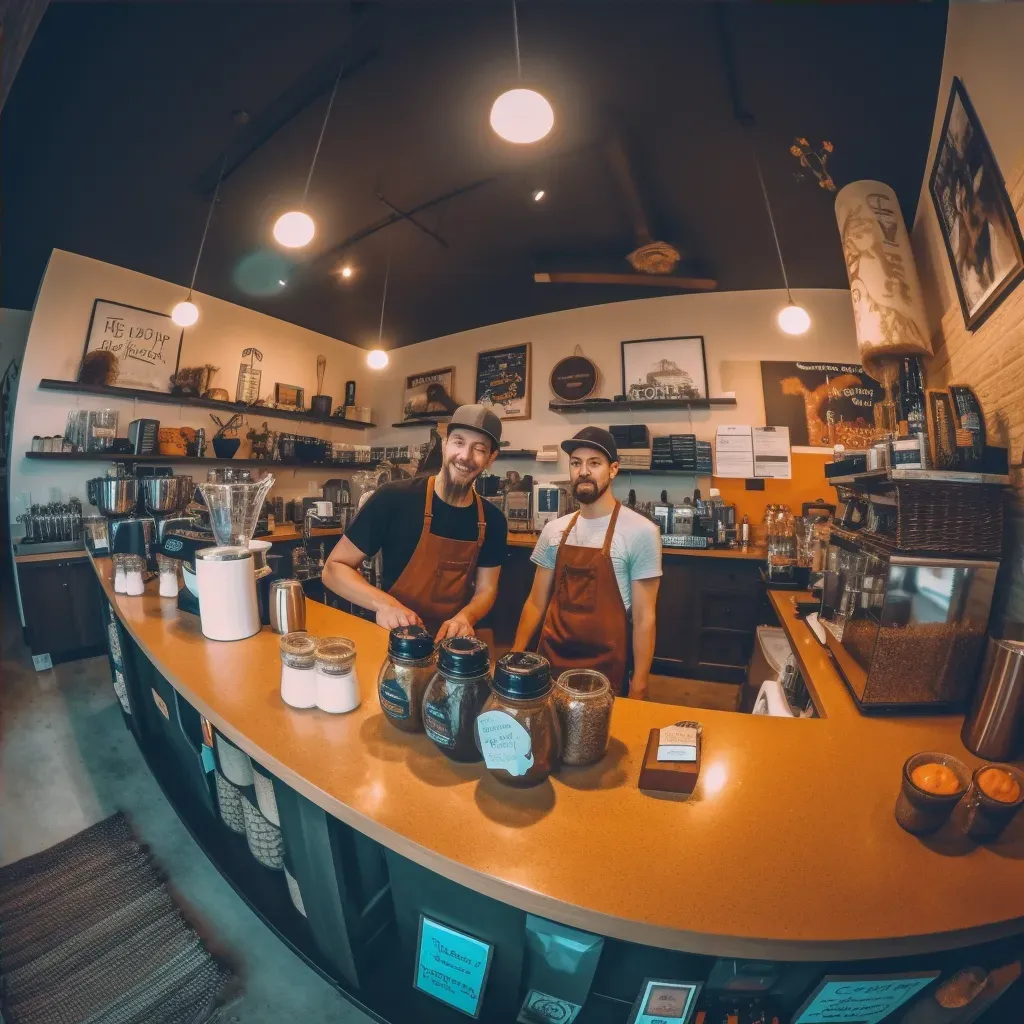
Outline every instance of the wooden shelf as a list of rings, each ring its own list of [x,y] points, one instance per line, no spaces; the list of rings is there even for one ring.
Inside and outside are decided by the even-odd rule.
[[[43,378],[37,387],[42,390],[95,395],[113,399],[192,407],[223,411],[232,414],[240,412],[251,416],[292,420],[296,422],[314,423],[359,430],[375,427],[374,423],[331,417],[319,417],[306,412],[297,412],[235,402],[225,402],[199,397],[104,385],[97,385]]]
[[[653,411],[662,410],[695,409],[706,409],[714,407],[735,407],[737,403],[735,398],[709,398],[703,399],[670,400],[662,401],[627,401],[621,402],[598,400],[586,400],[578,402],[549,401],[549,410],[560,413],[591,412]]]
[[[656,468],[648,469],[624,467],[620,466],[619,472],[619,476],[627,474],[654,475],[670,475],[690,477],[706,477],[710,478],[713,475],[709,473],[702,473],[695,471],[670,468]]]
[[[262,459],[175,456],[165,455],[139,455],[102,452],[89,453],[75,452],[27,452],[24,457],[34,460],[95,462],[115,462],[133,465],[140,464],[147,465],[154,464],[187,463],[191,465],[232,465],[245,467],[330,469],[339,470],[371,468],[377,464],[371,462],[345,463],[294,461],[277,461]],[[409,465],[409,458],[388,460],[394,465]]]
[[[428,418],[411,419],[397,422],[391,424],[392,428],[430,427],[431,428],[438,426],[442,419],[435,418]]]

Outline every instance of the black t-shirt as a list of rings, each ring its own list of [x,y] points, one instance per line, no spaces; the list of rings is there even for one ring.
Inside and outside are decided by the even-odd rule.
[[[427,476],[390,482],[372,494],[347,530],[348,539],[368,557],[382,551],[382,590],[389,591],[410,561],[421,535],[425,505]],[[477,536],[477,513],[475,501],[464,507],[453,506],[442,500],[435,492],[432,498],[432,533],[441,537],[458,540],[475,540]],[[504,513],[489,501],[483,500],[485,535],[478,559],[478,567],[493,567],[503,565],[506,550],[507,522]]]

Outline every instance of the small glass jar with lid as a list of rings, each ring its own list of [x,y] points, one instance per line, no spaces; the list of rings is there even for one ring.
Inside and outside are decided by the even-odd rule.
[[[127,583],[126,560],[128,556],[122,553],[116,553],[112,555],[113,571],[113,589],[116,594],[127,594]]]
[[[552,698],[552,685],[549,662],[541,656],[530,652],[511,652],[499,660],[495,667],[492,692],[476,722],[477,741],[487,768],[498,781],[510,786],[524,788],[541,784],[561,761],[561,731]]]
[[[282,636],[279,643],[281,663],[281,695],[284,702],[295,708],[312,708],[317,704],[316,640],[304,631],[294,631]]]
[[[562,762],[568,765],[579,766],[594,764],[603,757],[607,749],[614,698],[608,678],[596,670],[582,669],[562,672],[555,685],[554,703],[559,720],[562,738]]]
[[[388,656],[381,667],[378,678],[378,694],[382,712],[398,729],[408,732],[423,732],[422,706],[424,694],[434,674],[436,661],[433,637],[421,625],[395,627],[389,633]]]
[[[161,597],[176,598],[181,587],[180,576],[180,560],[158,553],[156,557],[159,575],[159,593]]]
[[[354,641],[343,637],[326,637],[319,640],[316,645],[316,707],[331,713],[347,713],[360,705],[360,693],[355,663],[356,651]]]
[[[145,584],[146,560],[138,555],[128,553],[125,558],[126,589],[125,593],[129,596],[140,596],[144,594]]]
[[[437,668],[424,694],[422,717],[424,728],[428,736],[448,758],[459,762],[475,762],[481,759],[474,732],[475,721],[488,697],[491,680],[489,652],[487,645],[475,637],[454,637],[443,641],[438,649]]]

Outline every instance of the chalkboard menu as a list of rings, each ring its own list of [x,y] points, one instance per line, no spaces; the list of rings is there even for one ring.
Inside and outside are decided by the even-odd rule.
[[[596,391],[599,376],[597,367],[594,362],[578,353],[562,359],[553,368],[550,379],[551,390],[557,398],[566,401],[580,401],[589,397]]]
[[[502,419],[530,419],[530,377],[531,345],[527,342],[519,345],[486,351],[478,353],[475,401],[489,407]]]

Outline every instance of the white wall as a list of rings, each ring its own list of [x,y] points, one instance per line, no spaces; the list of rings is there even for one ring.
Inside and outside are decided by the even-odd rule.
[[[785,336],[776,325],[776,313],[786,302],[782,290],[691,294],[621,302],[547,314],[458,333],[396,350],[377,387],[375,440],[389,445],[425,439],[427,428],[391,429],[390,424],[401,420],[405,375],[455,365],[455,398],[460,404],[473,401],[477,351],[528,341],[532,343],[532,418],[504,423],[504,436],[513,448],[530,449],[562,441],[590,422],[600,425],[646,421],[656,433],[691,432],[710,441],[718,424],[737,423],[763,425],[765,419],[759,362],[763,359],[858,361],[849,290],[796,290],[794,298],[809,310],[813,327],[802,337]],[[674,335],[703,335],[711,397],[734,391],[738,406],[707,410],[630,413],[621,411],[564,415],[548,410],[550,372],[557,361],[573,352],[576,345],[601,368],[602,378],[597,395],[606,398],[621,392],[620,341]],[[567,474],[567,459],[563,454],[558,465],[502,459],[494,470],[518,469],[548,478]],[[681,489],[684,478],[654,475],[633,478],[639,498],[650,500],[664,487]],[[623,473],[621,491],[629,487]]]
[[[31,311],[5,308],[0,308],[0,375],[5,371],[11,359],[15,359],[20,363],[26,344],[32,315]]]
[[[150,416],[169,426],[205,426],[209,438],[216,429],[207,410],[193,407],[123,401],[37,390],[40,378],[76,380],[94,299],[103,298],[157,311],[169,311],[184,295],[181,286],[68,252],[53,250],[33,310],[19,386],[11,450],[10,521],[23,509],[26,494],[35,502],[46,502],[51,488],[59,488],[63,500],[74,494],[86,501],[85,480],[105,470],[105,463],[54,463],[24,459],[33,435],[63,434],[68,412],[74,408],[118,408],[120,436],[125,436],[130,419]],[[214,386],[225,387],[233,400],[242,349],[254,345],[263,352],[261,394],[271,394],[276,381],[305,387],[307,399],[316,392],[316,359],[322,353],[328,360],[323,391],[341,402],[346,379],[356,379],[359,404],[373,405],[363,349],[228,302],[197,293],[194,298],[201,311],[197,325],[184,331],[180,366],[211,363],[220,367]],[[274,493],[289,496],[307,493],[310,481],[322,482],[337,471],[276,468]],[[369,443],[369,432],[270,419],[270,427],[323,436],[351,443]],[[256,412],[247,417],[240,436],[267,417]]]

